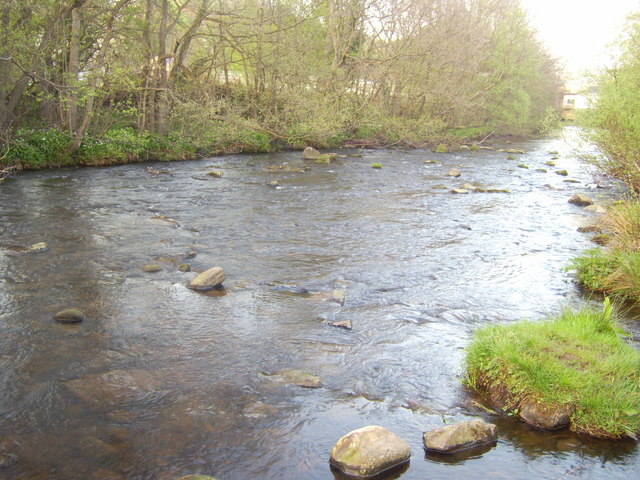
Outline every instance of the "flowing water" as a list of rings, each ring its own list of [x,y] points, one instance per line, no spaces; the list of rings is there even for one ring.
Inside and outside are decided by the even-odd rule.
[[[459,478],[631,478],[640,476],[640,454],[635,442],[598,442],[564,432],[542,432],[478,408],[461,384],[464,349],[478,326],[551,316],[566,306],[587,304],[564,269],[569,259],[593,245],[588,235],[575,229],[594,221],[593,214],[566,202],[573,193],[585,193],[603,202],[615,194],[614,188],[596,189],[593,178],[576,155],[573,129],[561,138],[515,141],[505,148],[524,148],[528,153],[509,160],[506,153],[486,150],[439,154],[421,150],[342,151],[361,154],[299,172],[305,165],[298,152],[232,156],[188,162],[23,173],[0,184],[0,479],[173,479],[189,473],[205,473],[223,480],[270,479],[335,479],[328,462],[330,449],[343,434],[366,425],[383,425],[411,443],[410,467],[387,477],[405,480]],[[499,424],[500,436],[497,446],[475,456],[436,457],[423,453],[422,432],[454,422],[479,417]],[[204,295],[184,286],[197,272],[217,265],[226,269],[225,289]],[[274,373],[295,368],[321,377],[324,387],[313,389],[293,385]],[[71,325],[54,322],[51,315],[66,307],[81,308],[86,321]],[[469,182],[507,192],[453,194],[447,189]],[[158,273],[144,273],[140,267],[153,261],[164,268]],[[25,247],[47,241],[48,251],[27,253]],[[624,321],[636,340],[640,331],[634,319]],[[545,165],[553,156],[549,151],[559,151],[556,167]],[[352,330],[329,325],[350,319]],[[206,175],[212,167],[223,172],[222,179]],[[446,176],[452,166],[461,171],[459,179]],[[193,272],[178,270],[180,264],[189,264]],[[569,177],[554,173],[566,168]]]

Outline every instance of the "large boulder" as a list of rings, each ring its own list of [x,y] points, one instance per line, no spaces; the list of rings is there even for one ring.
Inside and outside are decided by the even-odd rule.
[[[474,419],[474,420],[462,422],[452,425],[443,427],[427,432],[423,436],[423,441],[426,450],[444,453],[450,453],[497,441],[498,434],[496,425],[487,423],[480,419]]]
[[[519,419],[526,423],[543,429],[554,430],[562,428],[568,425],[573,411],[569,406],[562,405],[562,406],[550,408],[535,402],[522,402],[519,407],[518,414]]]
[[[303,152],[302,155],[304,159],[314,160],[318,159],[321,155],[319,151],[311,147],[306,147]]]
[[[371,477],[404,464],[410,460],[411,449],[408,443],[385,428],[380,426],[367,426],[351,432],[339,439],[331,451],[330,464],[348,475],[363,478]]]
[[[188,283],[187,287],[193,290],[200,291],[205,291],[213,289],[220,286],[225,279],[225,273],[223,269],[219,267],[214,267],[199,274]]]

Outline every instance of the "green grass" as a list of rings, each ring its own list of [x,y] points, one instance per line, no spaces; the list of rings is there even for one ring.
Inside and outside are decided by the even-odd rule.
[[[576,280],[581,286],[591,290],[602,292],[618,300],[634,303],[640,303],[640,202],[636,199],[617,202],[609,207],[601,224],[608,233],[607,249],[591,249],[586,251],[569,263],[568,270],[575,270]]]
[[[577,311],[567,310],[557,318],[539,322],[525,321],[516,324],[490,326],[478,330],[473,341],[467,350],[466,367],[466,384],[494,396],[499,393],[509,410],[516,411],[522,400],[539,402],[551,408],[564,405],[572,407],[570,427],[574,431],[604,438],[635,436],[640,430],[640,354],[622,339],[622,332],[612,318],[612,308],[607,298],[603,311],[585,309]]]

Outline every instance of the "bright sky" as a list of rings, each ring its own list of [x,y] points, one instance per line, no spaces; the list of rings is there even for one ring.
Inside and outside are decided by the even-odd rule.
[[[521,0],[521,4],[529,13],[532,25],[539,33],[539,39],[543,41],[552,55],[560,58],[569,73],[576,76],[586,70],[596,70],[610,62],[611,54],[607,46],[616,40],[629,13],[640,12],[640,0]]]

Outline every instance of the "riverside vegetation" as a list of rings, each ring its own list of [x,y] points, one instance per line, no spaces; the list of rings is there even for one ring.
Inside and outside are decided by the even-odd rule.
[[[492,133],[517,133],[546,130],[558,119],[555,109],[561,84],[555,62],[538,43],[518,0],[120,0],[109,2],[90,0],[27,0],[0,4],[0,166],[4,171],[72,165],[101,165],[146,160],[171,160],[240,152],[261,152],[312,145],[319,148],[345,144],[364,146],[405,144],[445,148],[463,138],[483,138]]]
[[[549,411],[567,410],[569,425],[574,431],[607,438],[634,437],[640,432],[640,354],[623,340],[624,333],[612,320],[612,309],[609,298],[605,298],[604,312],[590,310],[566,311],[556,319],[539,322],[524,322],[513,325],[488,327],[479,331],[468,350],[467,365],[467,384],[488,394],[492,400],[518,416],[523,404],[534,402]],[[600,147],[603,155],[589,159],[607,174],[624,182],[629,189],[628,197],[611,205],[594,230],[606,232],[595,237],[599,243],[606,243],[606,247],[589,250],[571,262],[568,268],[576,271],[576,281],[589,290],[601,292],[617,300],[634,306],[640,304],[640,201],[637,196],[640,185],[640,95],[636,87],[640,79],[640,14],[630,16],[618,65],[604,72],[599,79],[599,97],[593,108],[583,116],[582,123],[588,139]]]
[[[589,159],[605,172],[625,183],[629,190],[628,196],[611,206],[600,223],[600,228],[607,234],[606,247],[589,250],[571,263],[579,283],[590,290],[602,292],[612,297],[631,304],[638,304],[640,299],[640,201],[637,195],[640,188],[640,171],[638,160],[640,153],[640,95],[636,87],[640,79],[640,13],[629,17],[626,31],[622,41],[622,53],[617,66],[604,72],[599,79],[599,96],[594,108],[587,113],[582,120],[588,138],[601,148],[603,155]]]

